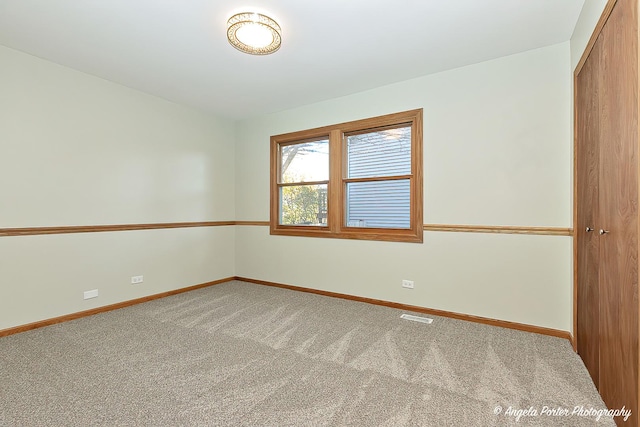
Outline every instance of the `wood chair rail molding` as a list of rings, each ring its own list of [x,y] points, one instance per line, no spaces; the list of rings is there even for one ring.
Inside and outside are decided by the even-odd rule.
[[[480,233],[513,234],[543,235],[566,236],[573,236],[573,228],[549,227],[519,226],[496,226],[474,225],[459,225],[437,224],[424,224],[424,230],[427,231],[463,232]]]
[[[70,226],[40,227],[6,228],[0,228],[0,237],[46,235],[81,233],[109,232],[182,228],[230,226],[269,226],[269,221],[253,221],[241,220],[239,221],[210,221],[136,224],[102,225]],[[573,236],[573,228],[551,227],[506,226],[472,225],[438,224],[423,224],[424,231],[486,233],[509,234],[549,235],[556,236]]]
[[[126,231],[164,229],[201,227],[232,226],[237,224],[235,221],[204,221],[202,222],[184,222],[162,223],[134,224],[98,225],[74,226],[38,227],[12,228],[0,228],[0,237],[15,236],[46,235],[57,234],[84,233],[109,232]]]

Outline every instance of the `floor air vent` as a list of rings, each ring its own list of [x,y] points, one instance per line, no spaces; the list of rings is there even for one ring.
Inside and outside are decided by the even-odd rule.
[[[429,324],[433,323],[433,319],[429,318],[412,315],[406,314],[402,314],[400,317],[403,319],[418,322]]]

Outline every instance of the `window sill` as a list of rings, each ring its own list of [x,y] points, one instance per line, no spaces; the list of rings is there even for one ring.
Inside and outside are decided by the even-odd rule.
[[[412,230],[367,229],[357,228],[346,228],[340,231],[334,231],[330,230],[325,227],[309,226],[300,227],[294,226],[277,226],[271,225],[270,231],[270,235],[329,238],[359,240],[368,240],[394,242],[423,243],[423,231],[422,226],[418,231]]]

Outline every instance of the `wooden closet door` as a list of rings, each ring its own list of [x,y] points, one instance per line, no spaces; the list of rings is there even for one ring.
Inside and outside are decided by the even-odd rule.
[[[638,426],[638,320],[639,315],[638,290],[638,76],[638,31],[637,0],[618,0],[600,36],[602,42],[600,75],[600,124],[599,227],[607,231],[600,236],[599,290],[600,306],[600,351],[599,390],[607,406],[612,409],[626,408],[632,410],[633,416],[625,425]],[[616,419],[619,425],[623,425],[622,419]]]
[[[599,74],[601,55],[601,42],[599,38],[577,77],[576,86],[576,133],[578,137],[576,142],[577,218],[576,226],[577,252],[577,280],[578,284],[577,297],[577,350],[597,387],[599,382],[599,272],[598,267],[599,253],[598,214],[599,146],[600,131],[599,122],[600,101]]]

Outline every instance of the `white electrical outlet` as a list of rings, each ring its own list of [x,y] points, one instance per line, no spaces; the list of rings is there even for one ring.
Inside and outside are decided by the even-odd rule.
[[[402,280],[402,287],[404,288],[413,289],[414,287],[414,282],[409,280]]]
[[[83,296],[84,294],[84,300],[85,300],[98,297],[99,295],[98,289],[96,289],[94,290],[84,291]]]
[[[131,279],[131,284],[136,284],[143,283],[143,276],[141,275],[139,276],[132,276]]]

